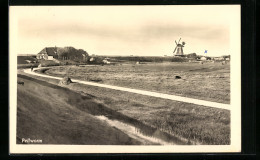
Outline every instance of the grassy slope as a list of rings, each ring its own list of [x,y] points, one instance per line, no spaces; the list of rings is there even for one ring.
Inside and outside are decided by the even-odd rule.
[[[53,68],[45,73],[62,77],[66,74],[73,78],[93,81],[97,80],[102,83],[120,86],[147,90],[171,94],[173,94],[206,100],[224,103],[230,103],[230,71],[229,64],[225,65],[221,65],[221,63],[206,63],[202,65],[197,63],[151,63],[153,64],[137,65],[126,65],[108,66],[78,67],[74,66],[69,68],[64,66]],[[175,75],[181,76],[183,79],[175,79]]]
[[[114,128],[108,126],[104,123],[96,119],[91,115],[76,108],[68,104],[67,99],[71,96],[69,92],[65,92],[57,88],[53,88],[36,83],[25,79],[20,78],[17,80],[26,82],[24,86],[18,85],[18,97],[17,120],[17,133],[18,139],[24,138],[37,139],[42,139],[44,144],[114,144],[141,144],[124,134],[124,133]]]
[[[191,141],[192,142],[196,142],[204,144],[230,144],[230,112],[226,110],[217,109],[173,101],[157,98],[130,93],[101,88],[74,83],[67,86],[69,88],[73,90],[78,91],[87,95],[92,95],[97,101],[102,103],[108,107],[114,110],[124,114],[135,119],[139,120],[144,123],[149,125],[179,136]],[[58,80],[54,80],[40,77],[38,78],[47,81],[54,84],[58,84]]]

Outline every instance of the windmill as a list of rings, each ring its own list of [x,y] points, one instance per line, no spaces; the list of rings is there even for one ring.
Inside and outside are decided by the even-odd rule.
[[[176,46],[173,52],[174,54],[177,49],[177,51],[175,55],[176,56],[183,56],[184,55],[183,50],[183,48],[185,44],[185,42],[182,42],[180,45],[180,43],[181,37],[178,42],[178,44],[175,39]]]

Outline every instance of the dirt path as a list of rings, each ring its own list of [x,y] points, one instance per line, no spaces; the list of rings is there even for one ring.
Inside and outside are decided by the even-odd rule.
[[[191,98],[184,97],[173,95],[166,94],[148,91],[135,89],[128,88],[115,86],[104,84],[97,83],[85,81],[80,80],[72,79],[73,82],[94,86],[106,88],[117,90],[134,93],[143,95],[156,97],[166,99],[183,102],[188,103],[205,106],[210,107],[218,108],[223,109],[230,110],[231,106],[228,104],[226,104],[214,102],[202,100]],[[31,70],[29,69],[24,69],[24,72],[28,74],[49,78],[56,79],[63,79],[60,77],[56,77],[43,74],[40,74],[35,72],[31,72]]]

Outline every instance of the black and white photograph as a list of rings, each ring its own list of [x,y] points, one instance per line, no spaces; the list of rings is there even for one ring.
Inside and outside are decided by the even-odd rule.
[[[10,119],[10,153],[172,153],[237,152],[241,151],[241,51],[240,5],[120,5],[94,6],[9,6],[9,64],[10,83],[9,87]]]

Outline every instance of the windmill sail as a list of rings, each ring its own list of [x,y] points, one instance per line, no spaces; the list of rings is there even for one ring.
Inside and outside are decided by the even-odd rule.
[[[181,39],[181,37],[178,42],[178,45],[179,43]]]
[[[175,41],[176,46],[173,52],[174,54],[176,51],[176,54],[174,55],[179,56],[180,56],[184,55],[183,50],[183,48],[185,44],[185,42],[180,43],[181,37],[178,42],[178,44],[176,40]]]
[[[177,48],[177,46],[176,46],[173,52],[174,54]]]

